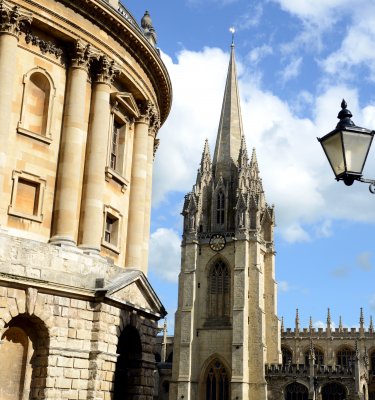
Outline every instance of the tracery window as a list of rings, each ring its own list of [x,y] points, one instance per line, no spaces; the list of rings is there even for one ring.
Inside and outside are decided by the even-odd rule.
[[[225,200],[224,193],[221,191],[219,191],[218,195],[217,193],[216,221],[218,225],[222,225],[224,224],[225,210]]]
[[[285,397],[284,395],[285,400],[308,400],[308,391],[307,387],[297,382],[294,382],[286,386],[285,391]]]
[[[317,365],[324,365],[324,353],[320,350],[315,348],[314,351],[315,356],[315,360],[314,364]],[[305,365],[309,366],[310,364],[310,359],[309,361],[310,354],[310,350],[307,350],[304,354],[305,361]]]
[[[342,366],[340,367],[348,368],[353,366],[355,356],[355,352],[351,348],[345,347],[341,349],[340,349],[337,354],[337,365]]]
[[[206,382],[206,393],[205,400],[229,400],[229,377],[227,372],[225,368],[221,362],[216,358],[209,366],[207,370]]]
[[[285,365],[290,365],[292,362],[292,353],[288,348],[282,347],[281,352],[282,350],[282,364]]]
[[[208,283],[209,289],[208,293],[209,297],[208,308],[208,315],[209,319],[219,322],[229,322],[230,308],[230,275],[228,267],[222,260],[219,260],[214,263],[210,269],[208,277]]]
[[[344,386],[338,383],[333,382],[324,386],[322,389],[322,400],[345,400],[346,398],[346,391]]]
[[[372,351],[370,355],[370,366],[372,375],[375,375],[375,351]]]

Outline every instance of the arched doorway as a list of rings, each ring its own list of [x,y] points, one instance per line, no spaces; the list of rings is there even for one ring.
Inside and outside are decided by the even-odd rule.
[[[137,329],[132,326],[128,325],[124,329],[120,335],[117,350],[118,357],[116,367],[114,389],[114,400],[132,400],[138,398],[141,386],[142,368],[142,347],[140,337]]]
[[[219,359],[214,359],[209,365],[206,371],[205,378],[205,395],[204,400],[230,400],[230,384],[229,386],[230,378],[228,372],[222,363]]]
[[[322,400],[342,400],[346,399],[346,391],[345,387],[341,384],[334,382],[323,386],[322,391]]]
[[[306,386],[302,384],[297,382],[293,382],[285,387],[284,398],[286,400],[308,400],[308,390]]]
[[[48,331],[43,322],[37,318],[24,315],[19,315],[11,320],[7,325],[5,330],[1,337],[0,356],[0,365],[5,367],[0,369],[0,398],[3,400],[17,400],[28,399],[33,392],[38,392],[42,395],[45,389],[47,373],[49,342],[49,338]]]

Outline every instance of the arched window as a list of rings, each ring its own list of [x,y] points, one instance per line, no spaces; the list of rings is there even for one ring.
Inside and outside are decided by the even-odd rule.
[[[372,375],[375,375],[375,350],[371,352],[370,357],[370,366]]]
[[[218,225],[222,225],[224,224],[225,216],[225,200],[224,193],[221,191],[219,191],[217,195],[216,214],[216,221]]]
[[[0,368],[0,381],[7,384],[0,384],[0,399],[5,400],[20,400],[33,397],[30,393],[39,392],[44,399],[45,382],[47,375],[47,359],[49,347],[49,343],[48,332],[44,324],[37,318],[32,319],[24,316],[18,316],[11,320],[1,338],[0,355],[0,365],[7,367],[5,368]]]
[[[230,391],[229,384],[230,380],[228,374],[228,373],[222,363],[216,358],[209,366],[207,370],[205,381],[205,400],[230,400]]]
[[[209,319],[217,323],[229,323],[230,309],[230,274],[227,265],[223,261],[219,260],[214,263],[210,269],[208,277],[208,284],[209,288],[208,295],[208,315]]]
[[[119,354],[116,365],[114,389],[114,400],[134,399],[141,389],[141,381],[143,376],[142,369],[142,347],[140,337],[137,329],[129,325],[125,327],[120,336],[117,348],[117,354]]]
[[[324,365],[324,353],[320,350],[316,348],[314,349],[315,357],[315,365]],[[306,350],[304,354],[305,361],[305,365],[309,366],[310,364],[310,359],[309,361],[310,354],[310,350]]]
[[[297,382],[294,382],[286,386],[285,391],[284,399],[287,400],[308,400],[308,391],[307,387]]]
[[[55,90],[51,79],[42,68],[37,68],[24,76],[24,89],[20,120],[18,126],[18,132],[47,142],[51,140],[51,134],[50,129],[52,113],[53,98]]]
[[[344,386],[338,383],[333,382],[323,386],[322,391],[322,400],[345,400],[346,398],[346,391]]]
[[[344,368],[349,368],[353,366],[354,358],[355,358],[355,354],[354,350],[348,347],[344,347],[339,350],[337,354],[337,365],[338,365]]]
[[[290,349],[284,347],[283,346],[281,350],[282,352],[282,364],[285,365],[290,365],[292,362],[292,353]]]

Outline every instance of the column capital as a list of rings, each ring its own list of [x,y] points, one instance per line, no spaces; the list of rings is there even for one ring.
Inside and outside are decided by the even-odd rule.
[[[22,10],[17,6],[15,6],[3,0],[0,0],[0,34],[9,34],[14,36],[18,39],[21,29],[26,25],[31,24],[32,18],[32,13]]]
[[[114,77],[120,73],[120,69],[115,62],[106,56],[101,54],[98,58],[98,63],[97,68],[95,72],[95,77],[94,81],[98,83],[102,83],[106,84],[110,86],[112,84]]]
[[[92,49],[90,45],[86,43],[79,39],[76,42],[71,62],[71,66],[74,68],[78,68],[83,69],[87,72],[89,71],[90,64],[93,54],[95,54],[95,50]]]
[[[151,101],[148,100],[138,104],[139,109],[141,113],[140,118],[139,116],[138,122],[148,123],[149,127],[149,135],[156,137],[158,131],[160,127],[160,118],[159,113],[156,107]]]

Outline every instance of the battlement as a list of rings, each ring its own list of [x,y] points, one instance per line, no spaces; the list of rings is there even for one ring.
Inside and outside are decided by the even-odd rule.
[[[277,376],[286,377],[290,376],[297,377],[305,377],[309,376],[310,370],[310,366],[305,364],[291,364],[287,365],[279,364],[267,364],[265,367],[265,372],[267,377]],[[354,377],[355,373],[355,367],[345,367],[337,365],[314,365],[314,376],[331,377]]]

